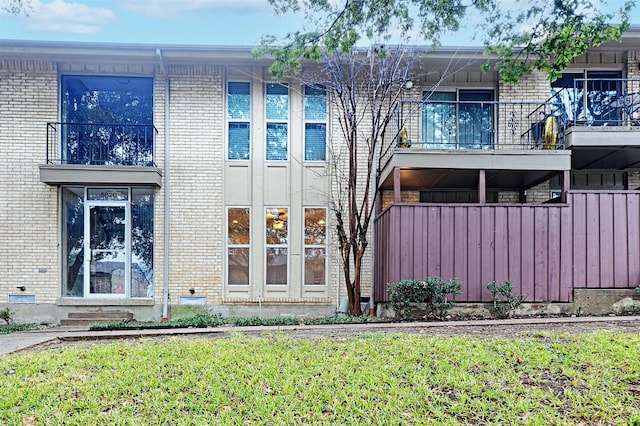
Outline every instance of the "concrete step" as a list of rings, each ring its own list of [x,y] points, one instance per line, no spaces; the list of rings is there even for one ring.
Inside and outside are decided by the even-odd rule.
[[[77,312],[72,312],[68,313],[68,319],[91,320],[99,320],[103,321],[118,320],[132,320],[134,315],[130,312],[111,310],[106,311]]]

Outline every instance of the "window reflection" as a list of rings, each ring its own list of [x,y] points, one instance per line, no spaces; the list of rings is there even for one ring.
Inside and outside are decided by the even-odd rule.
[[[305,208],[305,216],[304,221],[305,225],[304,232],[304,285],[326,285],[326,208]]]
[[[228,228],[227,233],[227,242],[228,246],[227,259],[227,271],[228,275],[227,280],[228,284],[233,285],[249,285],[250,281],[250,212],[249,208],[244,207],[242,208],[228,208],[227,224]]]
[[[228,160],[248,160],[250,157],[250,138],[251,116],[251,85],[247,82],[228,82],[227,109],[228,131]]]
[[[265,214],[266,267],[266,284],[271,285],[288,285],[288,208],[267,208]]]

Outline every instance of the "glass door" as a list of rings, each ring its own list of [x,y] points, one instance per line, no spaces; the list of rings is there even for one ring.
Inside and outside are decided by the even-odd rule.
[[[85,230],[84,253],[85,271],[90,271],[84,275],[85,295],[105,297],[124,297],[130,294],[130,234],[130,212],[127,202],[117,201],[87,201],[85,208]]]
[[[456,92],[436,92],[430,93],[426,92],[423,96],[424,103],[423,104],[423,134],[424,148],[437,149],[456,149],[457,130],[456,119]]]
[[[494,113],[493,100],[493,90],[459,90],[458,131],[458,147],[465,149],[493,149],[493,117]]]

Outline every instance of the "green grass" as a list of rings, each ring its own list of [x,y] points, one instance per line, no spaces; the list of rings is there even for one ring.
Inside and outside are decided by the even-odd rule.
[[[279,333],[253,338],[235,334],[221,339],[185,338],[93,344],[3,356],[0,366],[0,424],[131,425],[166,424],[255,425],[336,424],[340,425],[497,424],[557,425],[594,424],[640,424],[640,333],[599,332],[585,335],[538,334],[516,339],[485,339],[478,337],[443,338],[414,335],[366,335],[345,340],[291,338]]]

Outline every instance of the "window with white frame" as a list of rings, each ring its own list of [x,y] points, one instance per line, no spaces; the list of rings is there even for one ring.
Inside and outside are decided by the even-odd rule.
[[[271,161],[286,161],[288,158],[288,137],[289,105],[289,91],[287,85],[276,83],[266,83],[266,97],[265,101],[266,109],[265,113],[266,123],[266,160]]]
[[[322,86],[318,87],[304,85],[304,108],[305,130],[305,161],[326,161],[327,105],[327,101],[326,88]]]
[[[251,86],[249,82],[228,82],[227,99],[228,142],[228,151],[227,158],[230,160],[250,160],[250,138],[251,116]]]
[[[265,216],[266,220],[265,237],[266,247],[265,251],[266,259],[266,264],[265,283],[268,285],[288,285],[288,208],[272,208],[266,208]]]
[[[229,207],[227,211],[227,281],[229,285],[249,285],[250,281],[250,209],[247,207]]]
[[[304,208],[304,285],[326,285],[326,209],[315,207],[313,208]]]

